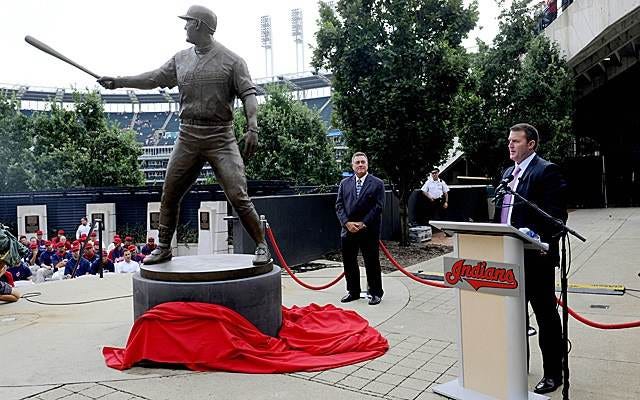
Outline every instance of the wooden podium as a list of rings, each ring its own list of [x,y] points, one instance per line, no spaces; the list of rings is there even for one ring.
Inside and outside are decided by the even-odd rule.
[[[549,397],[528,392],[527,369],[527,346],[525,288],[523,263],[524,249],[548,250],[548,245],[535,240],[511,226],[504,224],[431,221],[431,225],[453,236],[454,255],[444,259],[444,284],[455,288],[457,301],[459,374],[457,379],[433,387],[434,392],[452,399],[477,400],[541,400]]]

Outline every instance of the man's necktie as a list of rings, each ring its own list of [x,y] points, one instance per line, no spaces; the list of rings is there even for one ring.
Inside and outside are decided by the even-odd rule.
[[[360,179],[358,179],[356,183],[356,197],[359,197],[362,187],[362,180]]]
[[[511,193],[506,193],[503,198],[501,212],[501,218],[500,222],[504,224],[508,223],[509,210],[512,206],[513,201],[513,197]],[[514,169],[512,173],[514,179],[507,185],[512,189],[515,187],[516,181],[521,170],[519,166]]]

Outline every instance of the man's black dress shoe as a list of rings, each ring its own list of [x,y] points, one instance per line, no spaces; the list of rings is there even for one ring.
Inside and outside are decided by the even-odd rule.
[[[539,383],[534,387],[534,392],[538,394],[543,394],[555,391],[555,390],[562,385],[562,378],[543,377]]]
[[[359,299],[361,297],[352,294],[350,293],[349,293],[342,297],[340,301],[343,303],[351,302]]]
[[[368,304],[371,305],[376,305],[380,303],[381,301],[381,297],[373,295],[369,300]]]

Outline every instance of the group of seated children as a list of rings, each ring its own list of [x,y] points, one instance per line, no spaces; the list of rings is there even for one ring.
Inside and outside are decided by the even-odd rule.
[[[43,232],[38,230],[35,237],[28,239],[25,235],[20,236],[19,241],[30,250],[17,266],[6,268],[7,276],[4,278],[5,282],[10,274],[13,281],[26,280],[31,280],[35,283],[53,280],[69,279],[89,274],[94,275],[101,271],[120,273],[129,273],[138,271],[145,256],[151,253],[156,247],[154,238],[150,237],[145,245],[138,252],[138,247],[134,244],[132,237],[126,235],[124,244],[119,235],[115,235],[112,243],[105,250],[96,238],[96,233],[92,232],[89,237],[83,233],[78,240],[71,243],[65,238],[63,230],[59,230],[57,236],[49,241],[42,238]]]

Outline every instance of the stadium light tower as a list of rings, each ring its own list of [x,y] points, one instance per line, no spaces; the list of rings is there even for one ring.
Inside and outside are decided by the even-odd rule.
[[[272,33],[271,16],[260,16],[259,26],[261,45],[265,50],[265,76],[268,77],[273,76],[274,72],[273,67],[273,60],[272,37]],[[269,59],[270,61],[271,70],[269,72]]]
[[[303,12],[301,8],[290,9],[291,32],[294,39],[295,44],[296,48],[296,68],[297,72],[301,72],[301,69],[304,69],[304,52],[303,29]]]

